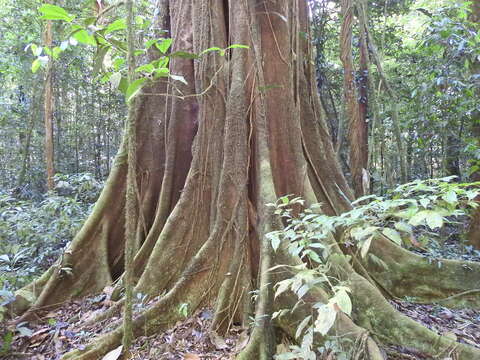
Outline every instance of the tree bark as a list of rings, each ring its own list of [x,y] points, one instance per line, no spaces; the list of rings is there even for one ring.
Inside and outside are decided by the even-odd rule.
[[[47,190],[54,190],[54,176],[55,172],[54,165],[54,153],[53,114],[53,108],[54,104],[52,83],[53,71],[53,58],[49,57],[45,77],[44,102],[45,145],[45,156],[46,170]],[[52,27],[52,21],[48,20],[45,25],[44,42],[46,47],[51,48],[53,42]]]
[[[367,1],[361,0],[357,0],[356,8],[358,13],[362,13],[362,16],[359,16],[359,31],[360,35],[359,48],[360,55],[359,70],[359,79],[358,83],[359,93],[358,101],[359,111],[359,123],[354,130],[356,134],[352,134],[352,141],[355,137],[355,148],[357,148],[355,159],[357,163],[356,168],[361,168],[362,175],[361,178],[361,188],[357,184],[355,189],[357,197],[369,193],[370,187],[369,175],[368,171],[369,167],[369,122],[368,118],[369,112],[369,96],[370,60],[368,48],[366,24],[368,20],[368,5]]]
[[[368,159],[367,130],[365,126],[366,104],[362,104],[361,94],[365,95],[365,91],[360,88],[358,95],[355,77],[355,72],[352,53],[352,38],[355,6],[353,0],[341,0],[342,18],[343,16],[340,37],[340,57],[343,65],[344,73],[344,84],[345,114],[348,126],[349,150],[349,164],[352,180],[352,182],[356,197],[362,197],[365,193],[363,175],[367,165]],[[364,53],[365,47],[361,51],[362,66],[365,62]],[[358,100],[360,93],[360,103]]]

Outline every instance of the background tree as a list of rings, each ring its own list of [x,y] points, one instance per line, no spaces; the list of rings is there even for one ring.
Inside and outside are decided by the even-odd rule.
[[[54,140],[53,125],[54,119],[53,115],[54,103],[52,81],[54,71],[53,62],[53,57],[50,57],[46,68],[44,86],[44,112],[45,134],[45,156],[46,170],[47,186],[48,190],[54,190],[54,175],[55,171],[54,166]],[[44,38],[44,45],[45,49],[52,49],[53,40],[52,21],[47,20],[45,25]]]

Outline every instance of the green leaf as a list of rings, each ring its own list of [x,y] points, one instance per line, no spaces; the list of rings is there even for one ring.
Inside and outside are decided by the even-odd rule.
[[[15,329],[19,332],[20,336],[25,337],[31,337],[33,333],[34,332],[30,329],[26,327],[22,326],[23,327],[18,327]]]
[[[234,44],[229,46],[225,49],[235,49],[240,48],[245,49],[249,49],[250,47],[246,45],[238,44]]]
[[[12,342],[13,342],[13,335],[14,335],[12,331],[7,331],[5,335],[4,334],[2,339],[3,343],[2,346],[0,350],[0,354],[4,355],[5,354],[10,350]]]
[[[145,49],[148,49],[159,40],[156,39],[152,39],[148,40],[145,44]]]
[[[59,6],[51,4],[44,4],[38,9],[43,15],[39,18],[49,20],[62,20],[68,22],[70,22],[74,20],[75,16],[69,14],[66,10]]]
[[[435,211],[429,210],[425,210],[419,212],[414,216],[410,219],[409,223],[414,226],[416,226],[421,225],[426,223],[432,230],[443,226],[443,216],[437,212]]]
[[[150,63],[148,64],[147,64],[140,66],[135,69],[135,72],[139,72],[152,73],[155,69],[154,65]]]
[[[455,191],[451,190],[450,189],[447,193],[442,196],[442,199],[446,201],[447,203],[452,204],[452,205],[457,203],[458,201],[457,195]]]
[[[395,228],[399,231],[408,233],[412,233],[412,229],[411,225],[408,224],[402,221],[401,221],[394,223]]]
[[[271,232],[266,234],[267,239],[269,239],[274,250],[276,252],[281,242],[281,240],[278,234],[278,232]]]
[[[126,100],[128,102],[130,102],[140,91],[143,85],[147,79],[145,78],[141,78],[132,82],[128,87],[125,94]]]
[[[75,39],[80,43],[82,43],[88,45],[96,46],[98,44],[97,43],[93,35],[89,34],[87,30],[83,29],[80,30],[76,32],[72,35],[74,39]]]
[[[216,47],[213,47],[206,49],[201,52],[200,55],[201,55],[211,52],[222,52],[223,50],[222,48]]]
[[[309,249],[305,251],[307,255],[310,259],[311,260],[316,262],[320,264],[323,263],[322,259],[320,257],[315,251]]]
[[[84,19],[83,23],[85,27],[87,27],[94,24],[97,20],[97,17],[93,16],[89,17],[88,17]]]
[[[125,58],[119,57],[113,61],[113,66],[115,71],[118,71],[125,62]]]
[[[173,41],[171,38],[165,38],[167,39],[163,39],[159,42],[156,42],[155,45],[160,52],[164,54],[167,52],[171,45]]]
[[[394,242],[398,245],[402,245],[402,239],[400,235],[396,230],[390,228],[386,228],[382,230],[383,235],[384,235],[388,238]]]
[[[361,254],[362,258],[365,258],[367,254],[370,247],[371,243],[373,239],[373,236],[371,236],[364,241],[361,247]]]
[[[115,349],[107,353],[101,360],[117,360],[121,356],[123,348],[123,344]]]
[[[126,92],[128,88],[128,81],[126,77],[124,76],[122,76],[120,82],[118,86],[118,89],[122,92],[120,93],[126,94]]]
[[[109,79],[110,82],[114,88],[119,88],[119,87],[122,77],[120,72],[116,72],[112,74]]]
[[[319,332],[321,335],[325,336],[334,324],[336,317],[336,312],[331,305],[323,305],[318,308],[318,317],[315,323],[315,331]]]
[[[288,205],[290,201],[288,195],[286,196],[282,196],[280,199],[283,205]]]
[[[303,320],[302,321],[297,328],[295,336],[296,339],[298,339],[307,325],[308,325],[312,317],[313,316],[309,315]]]
[[[105,35],[106,35],[115,31],[122,30],[126,28],[126,21],[123,17],[122,19],[118,19],[108,25],[105,31]]]
[[[54,47],[52,50],[52,55],[55,60],[57,60],[58,59],[60,54],[62,51],[63,50],[59,47]]]
[[[424,208],[428,208],[428,206],[430,203],[430,199],[425,197],[419,200],[420,206],[421,204]]]
[[[102,46],[97,48],[97,50],[94,61],[93,72],[93,73],[95,77],[102,69],[104,62],[106,56],[111,47],[109,46]]]
[[[172,78],[174,80],[179,81],[186,85],[188,85],[188,83],[183,76],[170,74],[170,78]]]
[[[41,63],[39,59],[35,59],[32,63],[31,68],[32,73],[36,73],[40,67],[41,65]]]
[[[36,56],[40,56],[43,50],[44,49],[40,46],[35,45],[37,44],[31,44],[31,50],[33,55]]]
[[[440,228],[442,227],[444,222],[443,220],[443,216],[436,212],[432,211],[431,211],[427,217],[426,220],[427,225],[433,230],[433,229]]]
[[[329,302],[334,303],[336,303],[342,311],[348,315],[351,315],[352,309],[352,303],[350,297],[346,291],[342,289],[338,291],[335,295]]]
[[[110,37],[109,42],[118,50],[125,51],[126,53],[127,49],[127,45],[125,41],[121,41],[111,38]]]
[[[389,269],[388,265],[381,259],[373,254],[369,254],[369,258],[376,266],[385,271],[388,271]]]
[[[276,298],[284,292],[288,290],[290,287],[292,283],[292,279],[286,279],[281,281],[276,284],[277,288],[274,297]]]

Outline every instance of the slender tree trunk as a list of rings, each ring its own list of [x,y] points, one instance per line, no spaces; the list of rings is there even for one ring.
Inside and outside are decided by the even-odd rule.
[[[80,115],[80,101],[79,97],[80,97],[78,88],[76,88],[75,93],[75,104],[74,119],[73,123],[74,129],[74,141],[75,163],[75,173],[79,173],[80,168],[79,153],[79,128],[78,130],[79,124],[78,118]]]
[[[408,177],[406,161],[406,157],[404,143],[401,132],[399,115],[398,114],[398,97],[388,81],[383,69],[383,67],[376,47],[372,36],[371,35],[366,19],[364,21],[367,37],[368,46],[371,53],[371,58],[377,69],[382,82],[383,87],[386,89],[387,94],[391,97],[392,105],[392,125],[399,157],[400,169],[400,180],[403,184],[407,181]]]
[[[359,113],[358,123],[352,130],[351,139],[355,144],[356,151],[350,153],[354,157],[350,160],[356,163],[355,168],[361,168],[361,179],[357,179],[354,189],[357,197],[365,194],[369,192],[369,173],[368,175],[369,146],[368,142],[369,138],[368,134],[369,124],[368,120],[369,104],[368,89],[369,91],[370,63],[367,39],[366,21],[368,21],[367,10],[368,3],[363,0],[357,0],[356,6],[357,12],[363,14],[359,17],[359,28],[360,38],[359,45],[360,59],[359,70],[358,91],[359,95],[358,99]],[[361,187],[356,183],[361,180]]]
[[[122,341],[126,358],[130,357],[130,349],[133,339],[133,303],[134,279],[134,270],[133,263],[135,254],[138,250],[136,235],[137,235],[138,214],[137,201],[137,154],[136,114],[135,98],[128,105],[128,115],[126,123],[126,136],[128,157],[127,182],[126,186],[125,237],[125,269],[124,273],[125,301],[123,320],[123,325],[124,329]],[[134,23],[135,19],[134,0],[126,0],[127,22],[127,47],[128,81],[130,85],[135,79],[135,33]]]
[[[45,77],[44,104],[45,141],[45,156],[46,170],[47,190],[54,190],[54,176],[55,172],[54,165],[54,145],[53,122],[54,121],[53,114],[54,101],[53,94],[53,58],[50,57],[47,66]],[[47,21],[45,26],[44,41],[45,46],[51,48],[53,42],[52,27],[52,21]]]
[[[35,126],[35,121],[37,117],[39,110],[39,96],[36,94],[39,89],[38,82],[35,81],[32,88],[32,92],[31,103],[30,108],[29,121],[27,125],[27,133],[24,148],[22,152],[22,167],[20,173],[18,177],[18,186],[24,185],[26,179],[26,175],[29,169],[31,153],[30,154],[33,131]]]
[[[342,16],[342,25],[340,37],[340,57],[343,64],[344,74],[344,83],[345,113],[348,125],[348,133],[350,154],[349,159],[349,163],[353,186],[355,193],[357,197],[364,195],[365,191],[363,184],[363,174],[367,166],[368,158],[364,156],[368,153],[368,148],[365,147],[367,141],[365,123],[361,111],[366,110],[363,106],[359,106],[355,80],[355,73],[352,52],[352,39],[354,16],[354,4],[352,0],[341,0]]]

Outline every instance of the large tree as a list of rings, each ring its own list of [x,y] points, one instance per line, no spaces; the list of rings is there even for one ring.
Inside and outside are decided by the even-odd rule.
[[[214,46],[225,48],[231,44],[249,45],[249,50],[236,48],[224,56],[213,51],[198,59],[172,58],[170,72],[183,75],[188,84],[174,85],[160,81],[143,90],[136,102],[136,179],[139,216],[135,231],[137,250],[134,260],[135,291],[150,295],[156,301],[134,317],[133,330],[136,335],[159,332],[173,326],[182,316],[177,310],[180,303],[187,303],[191,311],[203,306],[213,306],[216,310],[212,330],[222,333],[232,321],[246,325],[254,312],[256,320],[247,346],[238,357],[242,359],[270,359],[275,348],[274,329],[293,335],[299,322],[310,312],[313,303],[328,299],[327,291],[319,286],[310,291],[295,309],[272,322],[270,316],[275,310],[293,307],[296,301],[294,295],[285,293],[273,299],[272,284],[292,275],[286,272],[267,271],[276,264],[297,265],[302,261],[281,248],[274,253],[266,233],[282,228],[282,222],[267,204],[286,194],[300,196],[310,203],[320,202],[326,214],[339,214],[350,209],[351,192],[339,167],[322,114],[311,58],[307,1],[209,0],[160,0],[157,27],[169,30],[174,41],[173,50],[197,53]],[[479,288],[480,265],[444,260],[441,268],[379,236],[371,245],[370,252],[388,264],[388,270],[353,256],[356,249],[342,245],[342,234],[336,233],[324,240],[333,250],[331,273],[347,283],[352,292],[354,310],[351,317],[340,312],[331,333],[350,340],[349,346],[357,348],[358,359],[384,359],[377,344],[381,342],[408,346],[432,355],[454,353],[462,360],[480,358],[480,350],[436,334],[397,312],[387,301],[388,297],[413,296],[419,301],[442,300],[449,305],[479,307],[480,300],[474,290]],[[25,319],[40,309],[77,297],[101,291],[124,274],[125,216],[125,203],[128,144],[124,141],[103,191],[90,217],[60,260],[39,279],[17,293],[15,309]],[[121,343],[123,328],[121,321],[116,328],[94,340],[87,348],[64,355],[64,359],[97,359]],[[122,299],[98,319],[120,312],[123,305]],[[253,303],[250,292],[256,289],[259,297]]]

